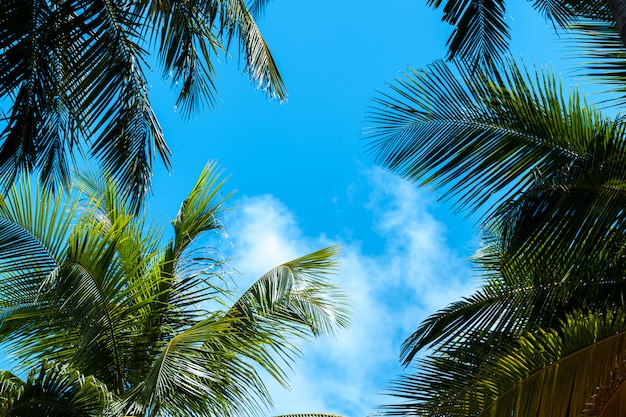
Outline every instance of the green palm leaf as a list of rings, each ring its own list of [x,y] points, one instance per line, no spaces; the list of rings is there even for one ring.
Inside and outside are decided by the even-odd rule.
[[[238,358],[241,348],[229,322],[217,315],[198,322],[192,327],[178,334],[162,346],[157,359],[143,381],[130,391],[124,400],[123,411],[132,415],[138,413],[142,414],[147,412],[177,415],[241,415],[260,412],[259,403],[269,403],[269,396],[253,367]]]
[[[421,371],[417,374],[404,377],[393,386],[393,394],[405,400],[404,404],[386,407],[386,414],[399,415],[418,413],[433,415],[478,416],[530,416],[611,415],[622,404],[623,396],[621,389],[624,381],[622,359],[626,351],[623,313],[581,313],[577,312],[567,316],[562,325],[553,330],[537,330],[527,333],[499,352],[495,352],[479,366],[468,361],[464,364],[454,357],[455,348],[448,348],[423,360]]]
[[[626,69],[624,65],[625,50],[623,42],[612,20],[597,19],[599,20],[588,19],[579,21],[572,25],[572,33],[566,40],[574,42],[577,47],[573,54],[581,63],[576,72],[584,77],[585,81],[589,82],[603,94],[604,103],[615,107],[622,106],[625,102],[626,91],[624,89],[624,81],[626,77]]]
[[[435,9],[443,6],[442,21],[451,24],[454,28],[447,42],[449,59],[462,61],[471,68],[478,66],[489,68],[497,66],[502,62],[508,51],[510,36],[509,27],[506,21],[506,4],[504,0],[427,0],[427,4]],[[533,8],[557,28],[570,29],[580,21],[589,20],[601,21],[612,26],[615,24],[614,17],[606,2],[599,0],[532,0]]]
[[[493,62],[498,62],[501,56],[507,49],[510,36],[508,26],[505,21],[505,5],[503,0],[449,0],[444,3],[442,20],[454,26],[454,30],[447,43],[449,49],[448,56],[451,59],[457,58],[466,62],[472,67],[476,64],[489,65]],[[439,0],[428,0],[427,4],[434,8],[440,7],[443,2]]]
[[[13,375],[5,371],[0,376],[0,396],[3,400],[0,404],[0,415],[7,417],[14,417],[38,415],[51,416],[94,417],[103,415],[112,399],[112,395],[108,392],[107,387],[91,377],[86,377],[68,367],[44,361],[41,366],[33,370],[29,373],[26,381],[22,381]]]
[[[337,255],[338,247],[329,247],[286,263],[271,270],[254,283],[231,307],[227,316],[235,319],[243,344],[249,347],[248,355],[279,382],[287,387],[286,375],[277,359],[291,366],[299,351],[294,341],[320,335],[331,334],[337,329],[348,326],[348,313],[345,302],[345,296],[340,289],[327,281],[327,275],[333,272],[336,265],[332,258]]]

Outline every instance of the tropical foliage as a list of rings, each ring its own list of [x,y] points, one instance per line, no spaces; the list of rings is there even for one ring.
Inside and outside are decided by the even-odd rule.
[[[150,186],[152,165],[157,156],[168,166],[170,153],[148,95],[149,85],[146,72],[154,63],[178,93],[177,108],[185,116],[214,103],[216,92],[214,63],[219,54],[227,52],[232,41],[237,43],[245,61],[245,69],[252,81],[272,97],[285,98],[285,87],[271,54],[252,15],[261,13],[267,1],[253,1],[249,8],[243,0],[213,1],[177,0],[7,0],[0,2],[0,92],[2,115],[0,142],[0,183],[8,187],[20,173],[39,172],[42,183],[53,190],[69,182],[73,160],[80,155],[97,158],[103,167],[118,183],[118,192],[128,197],[137,208]]]
[[[452,25],[454,29],[448,40],[448,58],[462,61],[471,66],[478,64],[490,66],[499,62],[507,50],[510,39],[510,28],[507,22],[507,2],[503,0],[427,0],[427,4],[434,8],[443,7],[442,20]],[[617,36],[618,41],[624,44],[626,39],[626,6],[620,0],[533,0],[532,7],[557,28],[566,29],[576,28],[580,23],[587,28],[591,26],[597,30],[595,36],[600,38]]]
[[[73,181],[70,196],[52,192],[22,177],[0,201],[0,341],[6,353],[15,359],[17,371],[0,373],[0,416],[44,415],[49,416],[257,416],[272,403],[261,376],[265,373],[287,387],[287,370],[299,356],[298,342],[316,336],[329,334],[347,325],[347,312],[344,294],[328,280],[335,267],[336,247],[330,247],[280,265],[266,273],[239,296],[228,289],[233,287],[228,265],[213,245],[223,236],[222,215],[227,208],[221,176],[212,163],[205,168],[172,223],[172,234],[149,222],[144,209],[138,216],[108,176],[83,174]]]
[[[625,383],[626,327],[624,301],[626,293],[625,235],[626,171],[626,123],[621,116],[605,117],[575,90],[566,91],[550,70],[528,69],[508,59],[501,69],[468,70],[466,66],[437,63],[424,70],[411,70],[378,96],[371,118],[370,145],[379,163],[409,179],[443,191],[459,210],[483,211],[484,246],[474,259],[484,279],[482,289],[430,316],[404,343],[402,357],[406,366],[417,361],[416,373],[400,377],[392,391],[402,402],[384,407],[389,415],[467,416],[535,416],[614,415],[626,400]]]

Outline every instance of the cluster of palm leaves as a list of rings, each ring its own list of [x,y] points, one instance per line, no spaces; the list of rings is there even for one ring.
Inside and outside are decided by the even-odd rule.
[[[233,291],[228,266],[213,246],[222,230],[221,215],[227,207],[219,173],[212,163],[206,167],[172,222],[174,232],[168,233],[137,213],[106,176],[82,173],[73,181],[70,195],[52,192],[23,178],[17,180],[0,203],[0,344],[16,364],[14,372],[0,372],[0,416],[257,416],[272,403],[260,374],[266,374],[287,386],[287,370],[299,356],[298,341],[330,333],[348,324],[344,294],[327,279],[335,268],[336,247],[330,247],[286,263],[269,271],[238,296]]]
[[[626,406],[626,122],[621,115],[607,117],[575,89],[567,90],[549,69],[529,68],[502,55],[508,34],[504,19],[504,1],[493,0],[448,1],[444,5],[444,20],[457,25],[449,43],[451,63],[438,62],[425,69],[409,71],[378,96],[371,115],[370,146],[378,162],[406,178],[440,190],[459,210],[480,211],[484,243],[474,259],[483,281],[480,290],[429,316],[403,344],[402,357],[405,365],[415,364],[415,372],[400,377],[391,388],[399,402],[382,407],[385,415],[450,416],[623,416]],[[541,0],[533,4],[557,24],[577,31],[576,38],[587,43],[582,52],[594,52],[587,75],[602,75],[602,82],[612,78],[616,85],[623,79],[626,56],[620,34],[622,24],[613,2]],[[623,85],[615,90],[623,103]]]
[[[154,64],[178,93],[177,107],[183,115],[188,115],[200,108],[212,105],[215,99],[214,62],[221,53],[227,53],[231,41],[236,41],[245,60],[245,69],[252,81],[271,96],[285,99],[285,87],[269,50],[252,16],[261,13],[267,0],[256,0],[249,5],[243,0],[8,0],[0,2],[0,93],[2,109],[0,132],[0,185],[8,186],[22,173],[38,172],[42,182],[52,190],[69,183],[73,158],[80,154],[99,160],[103,169],[117,180],[120,191],[138,206],[150,187],[152,164],[158,156],[168,167],[170,153],[148,95],[149,85],[145,73]]]

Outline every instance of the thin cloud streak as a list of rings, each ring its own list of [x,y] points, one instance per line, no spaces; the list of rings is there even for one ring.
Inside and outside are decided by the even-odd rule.
[[[245,286],[274,266],[331,244],[342,243],[343,249],[340,259],[340,270],[335,279],[350,296],[353,314],[351,327],[331,339],[316,340],[302,348],[305,356],[294,371],[289,392],[272,383],[268,384],[276,404],[270,415],[321,412],[338,414],[350,417],[361,417],[376,411],[376,407],[391,401],[382,395],[389,382],[402,372],[398,358],[401,343],[423,319],[448,303],[472,292],[471,274],[468,262],[446,243],[446,226],[432,215],[433,199],[424,192],[380,169],[371,169],[365,173],[371,190],[365,204],[372,216],[372,227],[384,238],[379,253],[364,254],[360,244],[342,237],[304,236],[293,213],[275,197],[269,195],[243,198],[238,202],[239,207],[226,222],[233,245],[233,262],[242,274],[241,285]]]

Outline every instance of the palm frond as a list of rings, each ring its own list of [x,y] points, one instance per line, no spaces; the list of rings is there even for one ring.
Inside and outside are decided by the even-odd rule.
[[[0,386],[0,397],[4,399],[0,404],[0,409],[3,416],[46,415],[51,417],[56,416],[94,417],[103,415],[113,398],[105,386],[92,377],[82,375],[71,368],[50,362],[45,361],[37,368],[32,370],[29,374],[26,381],[20,381],[16,377],[6,373],[2,374]]]
[[[137,42],[140,28],[140,14],[133,8],[126,8],[120,4],[103,0],[85,6],[79,13],[79,21],[85,22],[78,27],[88,33],[81,37],[81,50],[71,64],[74,72],[68,75],[81,82],[75,85],[78,108],[87,110],[82,114],[91,134],[95,136],[90,148],[91,155],[100,159],[103,169],[118,180],[120,191],[138,207],[150,188],[152,162],[158,154],[165,164],[169,166],[169,150],[164,140],[162,131],[148,100],[148,85],[142,70],[144,52]]]
[[[534,182],[533,168],[544,172],[559,171],[564,165],[582,156],[587,144],[605,124],[596,121],[601,116],[591,107],[581,105],[579,96],[573,91],[568,102],[563,97],[560,84],[549,71],[535,75],[535,79],[511,61],[506,71],[472,75],[459,65],[457,74],[445,63],[438,62],[424,70],[412,70],[389,87],[389,92],[382,93],[375,100],[376,106],[368,116],[372,126],[368,129],[369,149],[376,155],[376,161],[408,179],[447,190],[445,196],[457,196],[457,207],[474,210],[494,195],[507,202]]]
[[[174,237],[170,242],[165,252],[160,273],[161,277],[159,295],[163,312],[162,320],[175,327],[179,319],[190,314],[202,314],[202,304],[211,300],[215,301],[227,295],[224,284],[228,277],[228,269],[218,250],[208,244],[203,238],[206,233],[220,231],[224,227],[221,220],[222,212],[227,210],[226,202],[230,194],[224,195],[222,189],[225,182],[215,163],[209,163],[204,168],[189,194],[181,205],[178,213],[172,224],[174,228]],[[195,313],[189,309],[197,309]]]
[[[226,296],[224,286],[209,281],[223,279],[220,258],[196,245],[203,234],[223,227],[219,219],[226,198],[220,193],[223,182],[213,164],[207,165],[174,222],[174,238],[162,243],[163,231],[150,226],[120,194],[116,181],[106,174],[84,173],[73,184],[67,195],[50,193],[38,184],[17,181],[0,201],[0,306],[0,339],[9,353],[18,360],[20,369],[29,369],[46,359],[81,372],[61,377],[63,383],[73,375],[88,375],[108,387],[107,413],[123,415],[157,414],[172,415],[233,416],[259,415],[271,405],[271,399],[258,370],[262,368],[286,385],[285,365],[290,366],[298,350],[293,340],[329,333],[348,324],[343,293],[327,279],[334,270],[337,247],[331,247],[284,264],[265,275],[231,307],[211,313],[207,303]],[[24,390],[6,374],[4,389],[19,397]],[[64,385],[68,394],[74,388]]]
[[[246,58],[246,63],[245,72],[249,74],[252,82],[258,88],[267,93],[270,98],[277,98],[282,101],[286,100],[287,94],[286,87],[271,52],[250,12],[247,8],[243,0],[233,0],[232,5],[226,10],[233,13],[228,18],[232,21],[236,18],[236,32],[240,39],[240,48]]]
[[[92,154],[100,158],[104,167],[120,180],[124,192],[138,206],[149,188],[151,165],[157,154],[168,164],[169,152],[147,97],[147,84],[141,68],[143,52],[137,43],[139,17],[133,9],[108,0],[92,1],[74,0],[60,5],[46,1],[4,2],[0,29],[3,33],[3,76],[0,80],[0,95],[11,98],[11,108],[3,130],[0,151],[0,176],[5,186],[9,186],[18,174],[38,171],[43,182],[53,189],[67,185],[70,177],[69,163],[77,151],[83,153],[82,144],[95,138],[90,147]]]
[[[329,334],[348,325],[348,311],[346,305],[346,297],[339,288],[329,282],[326,277],[335,270],[336,264],[332,258],[337,255],[338,247],[332,246],[286,263],[271,270],[254,283],[233,305],[228,312],[228,317],[237,318],[243,343],[249,346],[248,355],[282,384],[288,384],[284,372],[276,360],[275,353],[281,361],[291,364],[300,351],[293,342],[298,339],[308,339],[311,335],[315,336]]]
[[[172,251],[174,256],[178,256],[201,234],[205,232],[218,229],[222,227],[219,217],[225,209],[224,205],[230,194],[223,195],[222,188],[225,180],[221,179],[221,174],[215,163],[209,163],[204,168],[188,196],[182,203],[176,218],[173,222],[175,233],[175,239],[172,243]]]
[[[214,82],[215,70],[212,62],[224,48],[218,35],[214,33],[219,2],[194,0],[185,2],[169,2],[167,6],[157,7],[157,2],[145,3],[144,7],[150,7],[147,11],[154,26],[159,31],[154,33],[153,37],[159,44],[159,56],[163,71],[164,78],[172,80],[172,86],[176,86],[179,91],[177,102],[177,107],[186,118],[206,105],[212,107],[216,100],[217,89]]]
[[[614,107],[622,106],[626,101],[626,91],[623,84],[626,79],[626,69],[624,62],[626,51],[616,27],[612,21],[586,19],[578,21],[571,26],[572,31],[566,39],[575,43],[576,48],[573,53],[579,63],[576,73],[582,75],[585,81],[589,82],[603,94],[604,103]]]
[[[454,26],[454,30],[447,42],[449,59],[457,59],[467,63],[470,67],[481,66],[489,67],[495,63],[500,62],[501,58],[507,50],[510,37],[509,28],[505,20],[505,2],[501,0],[448,0],[444,2],[440,0],[428,0],[427,4],[434,8],[440,7],[444,3],[442,20]]]
[[[391,88],[393,94],[385,94],[376,101],[379,105],[371,117],[375,125],[370,132],[371,148],[377,155],[377,161],[409,179],[444,189],[444,198],[454,198],[458,209],[468,208],[473,211],[488,204],[485,220],[499,225],[503,240],[502,258],[510,265],[520,262],[528,266],[533,259],[536,267],[556,265],[550,276],[565,276],[575,269],[578,275],[593,276],[601,273],[604,262],[617,262],[622,252],[624,188],[626,171],[622,162],[626,156],[623,138],[626,126],[622,118],[606,119],[574,91],[565,99],[558,82],[549,72],[530,74],[512,63],[506,71],[494,71],[473,77],[461,70],[461,80],[445,65],[438,63],[427,70],[413,71]],[[597,256],[603,253],[601,263]]]
[[[270,1],[271,0],[254,0],[250,2],[249,3],[248,9],[249,9],[252,16],[256,19],[261,18],[266,8]]]
[[[0,201],[0,300],[0,337],[3,341],[10,337],[13,342],[20,339],[14,332],[28,331],[22,328],[27,316],[41,314],[37,306],[37,301],[43,281],[58,268],[67,250],[67,243],[72,225],[72,215],[77,209],[77,204],[40,188],[37,184],[32,184],[25,178],[20,178]]]
[[[160,347],[157,359],[144,380],[129,392],[123,404],[125,412],[132,415],[150,410],[177,415],[183,413],[206,416],[215,415],[221,416],[254,415],[259,414],[263,408],[271,403],[270,396],[253,366],[241,357],[248,347],[241,345],[232,319],[225,319],[223,315],[212,315],[175,336]]]
[[[581,313],[568,316],[561,329],[530,334],[521,339],[515,349],[505,353],[492,364],[500,369],[497,379],[489,383],[485,415],[507,413],[514,410],[515,415],[527,415],[530,409],[538,416],[569,416],[568,410],[576,410],[580,412],[588,408],[594,394],[611,384],[624,379],[623,357],[626,353],[625,323],[623,314],[611,312],[604,313],[598,312],[594,314]],[[531,392],[551,392],[550,401],[545,401],[545,395],[527,395]]]
[[[592,407],[594,398],[610,387],[616,393],[624,381],[623,357],[626,352],[626,339],[624,335],[624,317],[622,313],[605,312],[585,313],[576,312],[567,316],[562,325],[552,330],[536,330],[529,332],[499,352],[492,352],[491,356],[478,363],[458,361],[458,346],[451,346],[425,359],[418,373],[401,378],[392,388],[392,394],[403,399],[404,403],[384,407],[384,413],[390,415],[404,415],[412,413],[442,416],[446,415],[465,416],[528,416],[560,416],[579,415]],[[597,403],[603,407],[611,407],[609,400],[605,404]],[[622,401],[616,396],[615,401]]]
[[[206,106],[212,107],[215,103],[216,87],[214,83],[215,71],[212,63],[220,52],[227,52],[233,39],[237,40],[246,63],[245,72],[249,74],[251,81],[271,97],[277,97],[281,100],[286,99],[286,88],[272,55],[252,15],[245,2],[241,0],[213,1],[174,2],[165,7],[143,4],[153,23],[161,31],[156,38],[160,46],[160,56],[164,77],[172,79],[172,84],[180,91],[177,102],[177,106],[185,117]],[[255,15],[263,8],[265,4],[253,4]]]

